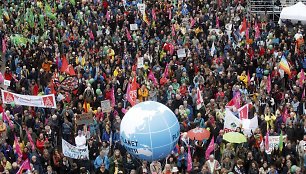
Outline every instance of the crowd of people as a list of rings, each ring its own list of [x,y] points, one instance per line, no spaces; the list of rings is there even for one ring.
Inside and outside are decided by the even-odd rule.
[[[242,0],[134,0],[113,1],[103,0],[6,0],[0,2],[0,34],[2,53],[2,61],[5,67],[4,79],[11,82],[3,88],[11,92],[26,95],[40,95],[55,94],[57,102],[56,109],[20,106],[13,103],[0,105],[0,112],[7,115],[9,119],[0,120],[0,173],[12,174],[21,173],[54,174],[83,173],[166,174],[177,173],[214,174],[218,173],[253,174],[284,174],[305,172],[306,162],[305,144],[306,136],[305,84],[301,74],[306,68],[306,59],[304,49],[305,30],[302,25],[283,21],[284,25],[280,26],[267,16],[248,13],[246,1]],[[177,149],[165,159],[151,162],[138,160],[127,152],[120,142],[120,122],[126,112],[132,106],[127,96],[128,85],[132,83],[134,78],[138,82],[136,103],[149,100],[163,103],[173,111],[179,120],[182,133],[197,127],[205,128],[211,131],[210,139],[203,141],[189,140],[192,157],[192,170],[187,170],[187,141],[179,141]],[[234,97],[234,93],[240,93],[241,106],[252,102],[248,118],[258,117],[258,127],[248,138],[248,142],[241,144],[232,144],[222,140],[224,129],[225,106]],[[72,159],[64,156],[62,152],[62,139],[76,146],[88,145],[89,159]],[[282,145],[283,149],[274,149],[269,155],[262,146],[266,135],[282,135],[286,137]],[[95,121],[89,125],[75,125],[76,115],[92,111]],[[103,100],[113,101],[111,111],[106,113],[100,108]],[[215,149],[208,159],[205,158],[205,152],[211,140],[215,140]],[[288,63],[291,70],[285,71],[278,66],[283,57]],[[201,91],[204,106],[197,108],[198,100],[197,89]],[[19,171],[26,160],[30,162],[30,169]],[[21,153],[17,152],[16,147],[21,148]]]

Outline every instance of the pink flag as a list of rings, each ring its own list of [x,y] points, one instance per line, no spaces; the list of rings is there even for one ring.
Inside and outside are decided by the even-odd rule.
[[[255,24],[255,39],[258,39],[260,36],[260,30],[258,25],[256,21]]]
[[[132,38],[128,29],[127,27],[126,29],[126,36],[129,41],[133,40],[132,39]]]
[[[157,18],[156,17],[156,12],[154,8],[152,10],[152,17],[155,22]]]
[[[302,98],[305,98],[305,87],[302,94]]]
[[[114,107],[115,105],[115,100],[114,87],[112,87],[111,92],[111,106]]]
[[[176,35],[175,30],[175,28],[173,24],[172,27],[172,37],[174,37]]]
[[[208,147],[205,153],[205,158],[208,159],[212,151],[213,153],[214,149],[214,138],[213,136]]]
[[[219,18],[220,17],[216,16],[216,28],[219,28]]]
[[[204,102],[202,97],[201,92],[199,88],[197,88],[197,92],[196,107],[197,111],[198,110],[202,107]]]
[[[35,145],[31,136],[27,129],[26,128],[26,132],[27,136],[32,148],[32,150],[35,150]]]
[[[267,93],[270,94],[271,90],[271,80],[270,73],[267,80]]]
[[[91,40],[94,40],[94,36],[92,30],[89,30],[89,36]]]
[[[168,62],[167,64],[164,71],[163,75],[166,79],[168,77],[169,73],[168,71],[169,67]]]
[[[174,51],[174,45],[173,44],[169,44],[169,47],[170,51],[169,49],[170,55],[173,55]]]
[[[169,20],[173,19],[172,18],[172,10],[173,9],[169,8]]]
[[[3,111],[2,116],[3,121],[7,122],[12,130],[13,126],[14,128],[14,126],[11,121],[9,116],[6,115],[5,111]]]
[[[22,164],[16,174],[21,174],[25,172],[23,171],[30,170],[31,170],[31,168],[30,164],[29,159],[26,159]]]
[[[269,149],[269,131],[268,129],[265,137],[265,148],[267,152]]]
[[[106,13],[106,15],[107,23],[110,19],[110,15],[108,10]]]
[[[18,155],[18,157],[22,157],[22,153],[20,147],[20,145],[16,136],[17,135],[14,135],[15,137],[14,141],[15,145],[16,152]]]
[[[5,38],[3,38],[2,41],[2,51],[5,55],[7,48],[7,43]]]
[[[249,40],[249,28],[247,28],[245,32],[246,38],[246,40]]]
[[[192,159],[190,150],[190,146],[188,146],[188,150],[187,161],[187,170],[189,173],[192,169]]]
[[[247,78],[247,86],[251,85],[250,84],[250,74],[248,69]]]
[[[191,29],[194,25],[196,21],[195,19],[191,17],[190,20],[190,27]]]
[[[152,80],[153,83],[156,87],[158,84],[158,82],[154,75],[154,73],[152,71],[151,69],[148,75],[148,79]]]
[[[285,109],[282,115],[283,123],[286,123],[286,121],[289,116],[287,107],[285,107]]]
[[[127,110],[124,108],[121,109],[122,113],[126,114]]]
[[[304,83],[305,78],[305,74],[303,69],[301,69],[299,83],[300,87],[302,87]]]

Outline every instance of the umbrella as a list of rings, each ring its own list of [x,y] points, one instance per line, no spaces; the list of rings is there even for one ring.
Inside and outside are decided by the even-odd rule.
[[[231,143],[240,143],[247,142],[247,140],[245,136],[245,135],[242,134],[238,132],[231,132],[227,133],[223,135],[223,139]]]
[[[210,135],[210,132],[207,130],[203,128],[195,128],[193,129],[188,131],[187,136],[192,140],[197,140],[201,141],[205,139],[209,139]]]

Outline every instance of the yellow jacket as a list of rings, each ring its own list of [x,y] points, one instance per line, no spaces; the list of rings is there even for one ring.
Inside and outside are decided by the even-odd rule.
[[[147,90],[145,87],[144,91],[141,87],[138,91],[138,100],[139,98],[140,102],[145,101],[149,94],[148,88]]]

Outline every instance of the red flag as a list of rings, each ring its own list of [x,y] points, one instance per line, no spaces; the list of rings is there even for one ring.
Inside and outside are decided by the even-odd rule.
[[[212,151],[213,153],[214,149],[214,144],[215,146],[214,142],[214,138],[213,136],[208,147],[205,153],[206,160],[207,159],[208,159],[210,154],[211,154]]]
[[[287,107],[285,107],[285,109],[282,115],[283,123],[286,123],[286,121],[289,116]]]
[[[249,105],[250,104],[247,104],[238,109],[239,115],[239,117],[242,121],[244,119],[248,119]]]
[[[111,101],[111,106],[114,107],[115,105],[115,100],[114,87],[112,87],[111,92],[111,99],[110,103]]]
[[[240,33],[244,32],[245,30],[246,32],[247,26],[246,19],[245,16],[241,25]]]
[[[60,70],[61,72],[65,72],[68,67],[68,62],[65,55],[63,55],[62,58],[61,63],[62,61],[61,69]]]
[[[191,17],[190,20],[190,27],[191,29],[194,25],[196,21],[195,19]]]
[[[260,36],[260,30],[258,25],[256,21],[255,24],[255,39],[258,39]]]
[[[268,129],[265,137],[265,148],[267,152],[269,149],[269,131]]]
[[[216,16],[216,28],[219,28],[219,18],[220,17]]]
[[[27,129],[26,128],[26,132],[27,136],[32,148],[32,150],[35,150],[35,145],[31,136]]]
[[[94,36],[92,30],[89,30],[89,33],[88,33],[91,40],[94,40]]]
[[[204,102],[202,97],[201,92],[199,88],[197,88],[197,93],[196,106],[198,110],[202,107]]]
[[[249,28],[247,28],[245,32],[246,38],[246,40],[249,40]]]
[[[172,37],[174,37],[176,35],[174,25],[172,25],[171,29],[172,27]]]
[[[188,146],[188,150],[187,161],[187,170],[189,173],[192,169],[192,159],[190,150],[190,146]]]
[[[14,127],[14,126],[11,121],[9,115],[8,117],[4,110],[3,109],[2,116],[2,120],[8,123],[11,129],[12,128]]]
[[[167,64],[164,71],[163,75],[166,79],[167,78],[169,74],[169,69],[168,71],[169,67],[168,62]]]
[[[129,41],[133,40],[132,39],[132,38],[128,29],[129,28],[124,29],[126,30],[126,36]]]
[[[15,134],[14,137],[15,138],[14,141],[15,147],[18,157],[22,157],[22,153],[20,147],[20,145],[16,136]]]
[[[302,87],[304,83],[305,78],[305,74],[303,69],[301,69],[299,83],[300,87]]]
[[[134,77],[132,83],[128,85],[127,94],[127,99],[133,107],[136,103],[137,95],[137,87],[138,85],[136,81],[136,77]]]
[[[267,93],[270,94],[271,90],[271,78],[269,73],[267,81]]]
[[[26,159],[22,164],[16,174],[21,174],[25,171],[23,170],[31,170],[31,168],[29,160],[30,159]]]
[[[227,104],[225,107],[229,108],[230,107],[234,107],[234,105],[237,109],[240,108],[240,93],[237,93]]]
[[[156,16],[156,12],[154,8],[152,10],[152,17],[155,22],[157,18]]]
[[[158,82],[154,75],[154,73],[152,71],[151,69],[148,75],[148,79],[152,80],[153,83],[156,87],[158,84]]]

